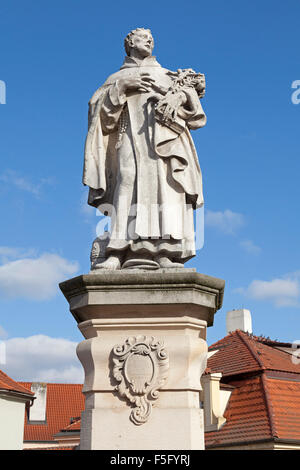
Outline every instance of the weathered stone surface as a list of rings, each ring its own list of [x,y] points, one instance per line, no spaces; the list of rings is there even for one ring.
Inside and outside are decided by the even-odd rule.
[[[147,272],[103,271],[99,274],[89,273],[62,283],[60,287],[70,304],[70,310],[78,322],[78,327],[86,339],[77,346],[77,353],[85,372],[85,379],[83,392],[86,396],[86,406],[82,418],[81,449],[204,449],[203,411],[200,406],[201,376],[206,367],[207,353],[206,333],[207,321],[212,324],[214,314],[222,304],[224,281],[192,271],[182,270],[175,272]],[[146,344],[161,344],[168,355],[168,370],[158,388],[159,394],[151,403],[151,410],[141,424],[130,418],[134,405],[129,406],[130,378],[132,374],[132,362],[127,372],[117,380],[114,373],[116,365],[114,352],[116,347],[126,350],[128,338],[132,344],[139,338],[145,338]],[[121,379],[123,393],[127,387],[126,399],[120,399],[118,387]],[[145,377],[151,375],[149,364],[145,362]],[[158,374],[160,360],[151,369]],[[141,376],[140,361],[136,373]]]
[[[70,310],[77,321],[82,322],[90,319],[103,318],[116,318],[124,315],[128,318],[133,317],[186,315],[205,320],[210,327],[213,323],[213,316],[216,311],[221,308],[225,281],[192,271],[181,269],[179,270],[144,272],[139,270],[135,272],[115,271],[104,271],[99,274],[92,274],[82,275],[61,283],[60,287],[70,305]]]
[[[89,103],[89,129],[86,141],[83,183],[90,187],[88,203],[112,218],[109,237],[97,237],[93,244],[91,256],[92,269],[106,269],[115,270],[136,268],[151,269],[183,267],[184,263],[196,254],[194,235],[193,211],[203,205],[202,176],[195,147],[189,131],[205,126],[206,117],[200,103],[205,91],[205,76],[190,69],[178,69],[175,73],[163,68],[152,54],[154,43],[150,30],[138,28],[128,34],[125,40],[126,57],[121,69],[109,77],[106,81],[94,94]]]

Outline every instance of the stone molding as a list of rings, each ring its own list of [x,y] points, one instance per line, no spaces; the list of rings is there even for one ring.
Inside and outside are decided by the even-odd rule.
[[[123,316],[124,310],[129,310],[125,307],[129,305],[133,317],[141,316],[150,317],[157,314],[156,306],[160,304],[160,312],[163,316],[172,306],[173,316],[184,315],[192,316],[207,321],[208,326],[212,326],[214,314],[222,305],[225,281],[192,271],[185,272],[185,268],[180,270],[166,270],[162,272],[143,272],[107,271],[95,274],[93,273],[76,277],[60,284],[60,288],[70,305],[70,310],[78,323],[97,318],[111,318]]]

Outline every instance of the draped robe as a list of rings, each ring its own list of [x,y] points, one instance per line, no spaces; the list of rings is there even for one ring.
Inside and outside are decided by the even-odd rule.
[[[89,104],[89,128],[85,148],[83,183],[90,187],[88,203],[112,217],[109,241],[106,250],[106,255],[122,252],[127,258],[133,257],[137,254],[155,258],[155,256],[167,256],[170,260],[183,263],[195,255],[193,211],[203,204],[202,177],[197,155],[189,130],[205,126],[206,118],[196,92],[193,88],[183,88],[187,102],[179,108],[178,115],[185,125],[184,130],[179,134],[155,119],[155,103],[151,98],[158,92],[152,89],[148,92],[135,91],[126,96],[120,93],[118,82],[121,78],[139,75],[145,72],[158,84],[167,89],[173,84],[167,69],[162,68],[154,57],[146,57],[139,65],[131,57],[126,57],[123,65],[119,71],[109,77],[104,84],[94,94]]]

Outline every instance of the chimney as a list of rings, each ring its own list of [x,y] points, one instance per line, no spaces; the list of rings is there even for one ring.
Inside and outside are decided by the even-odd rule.
[[[35,399],[32,405],[29,410],[29,421],[40,422],[46,422],[46,411],[47,389],[47,383],[33,382],[31,386],[31,390],[35,395]]]
[[[227,312],[226,321],[226,326],[227,334],[234,331],[238,329],[245,332],[252,333],[252,323],[251,314],[249,310],[245,309],[237,309],[239,310],[234,310]]]

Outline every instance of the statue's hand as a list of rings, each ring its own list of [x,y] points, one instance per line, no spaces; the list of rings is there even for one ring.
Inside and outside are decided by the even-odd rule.
[[[121,94],[126,94],[126,95],[131,92],[137,91],[148,92],[151,90],[152,83],[154,83],[154,80],[150,77],[148,73],[144,73],[139,76],[125,78],[118,81],[118,86]]]
[[[180,106],[186,103],[187,99],[185,93],[181,92],[177,92],[175,93],[169,92],[166,96],[160,99],[156,106],[156,111],[162,114],[162,121],[175,121]]]

